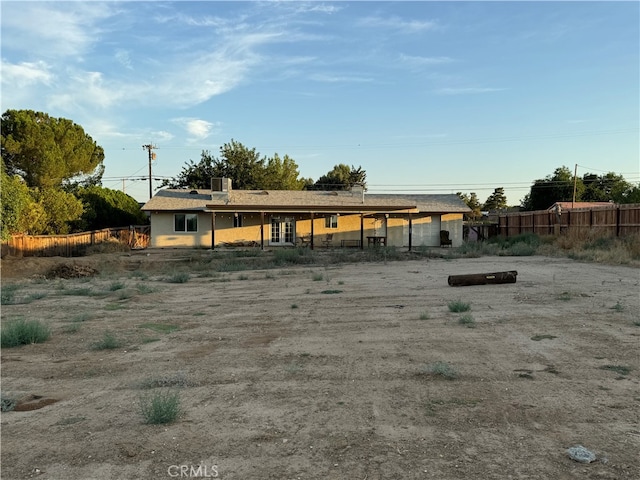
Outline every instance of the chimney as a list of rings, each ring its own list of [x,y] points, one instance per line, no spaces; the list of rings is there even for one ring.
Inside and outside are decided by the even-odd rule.
[[[355,184],[351,186],[350,190],[353,196],[354,195],[360,195],[362,203],[364,204],[364,192],[365,190],[363,185],[361,184]]]
[[[212,193],[215,192],[229,192],[232,188],[232,180],[228,178],[221,178],[211,178],[211,189]]]

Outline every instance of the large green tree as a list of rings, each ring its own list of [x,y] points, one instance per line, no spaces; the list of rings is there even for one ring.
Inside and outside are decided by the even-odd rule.
[[[598,202],[605,202],[612,201],[616,203],[625,203],[625,193],[631,189],[632,185],[625,180],[623,176],[612,172],[603,175],[599,175],[590,173],[583,175],[582,181],[585,187],[583,194],[581,196],[581,201]]]
[[[356,185],[361,185],[366,188],[366,171],[360,166],[357,168],[343,164],[336,164],[332,170],[318,179],[311,188],[315,190],[347,190]]]
[[[86,187],[79,187],[73,191],[74,195],[83,202],[84,210],[82,216],[75,226],[77,230],[94,230],[112,227],[120,227],[134,225],[147,224],[147,218],[136,200],[123,192],[94,185]]]
[[[101,165],[104,159],[104,151],[81,127],[68,119],[51,117],[46,113],[29,110],[8,110],[2,115],[1,134],[1,155],[9,175],[19,175],[24,179],[29,187],[45,188],[60,187],[64,181],[80,175],[89,175]]]
[[[525,210],[546,210],[556,202],[563,201],[572,201],[574,192],[574,174],[568,167],[564,166],[555,169],[554,173],[542,179],[535,180],[533,185],[531,186],[530,193],[526,195],[522,202],[521,207]],[[576,185],[576,200],[580,199],[585,187],[581,179],[575,179]]]
[[[232,139],[230,143],[224,144],[220,149],[220,157],[216,158],[208,151],[203,151],[199,162],[189,161],[182,169],[178,176],[163,182],[163,186],[171,188],[198,188],[207,189],[211,187],[211,178],[228,178],[232,180],[233,188],[249,190],[283,189],[300,190],[312,181],[299,177],[298,167],[295,161],[287,155],[281,159],[277,153],[271,158],[262,157],[255,148],[249,149],[241,143]]]

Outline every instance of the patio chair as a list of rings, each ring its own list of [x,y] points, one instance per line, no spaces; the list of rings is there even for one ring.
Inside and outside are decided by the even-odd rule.
[[[322,245],[326,247],[330,247],[332,244],[333,238],[333,234],[326,234],[325,238],[322,241]]]
[[[452,241],[449,237],[449,231],[445,230],[441,230],[440,233],[440,245],[441,247],[446,246],[444,247],[448,246],[451,247],[452,245]]]

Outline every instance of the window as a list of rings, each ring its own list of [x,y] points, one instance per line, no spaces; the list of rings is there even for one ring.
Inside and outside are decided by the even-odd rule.
[[[179,232],[197,232],[197,226],[198,214],[174,214],[174,231]]]
[[[235,228],[244,226],[243,225],[243,219],[242,214],[235,214],[233,218],[233,227]]]
[[[326,228],[337,229],[338,227],[338,215],[332,215],[328,217],[325,217],[325,226]]]

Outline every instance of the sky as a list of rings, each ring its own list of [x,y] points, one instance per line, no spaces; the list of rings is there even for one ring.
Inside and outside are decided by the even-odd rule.
[[[301,177],[317,179],[341,163],[365,169],[369,193],[476,193],[482,203],[497,188],[503,186],[509,205],[518,205],[533,183],[563,166],[582,174],[616,172],[635,184],[640,181],[640,32],[639,2],[428,2],[266,1],[262,2],[58,1],[42,2],[1,0],[1,109],[30,109],[73,120],[105,150],[103,186],[124,191],[143,203],[149,198],[148,153],[142,145],[155,145],[156,158],[152,164],[152,187],[155,194],[163,178],[176,177],[189,160],[198,162],[204,149],[219,158],[219,147],[233,139],[267,157],[288,155],[297,163]]]

